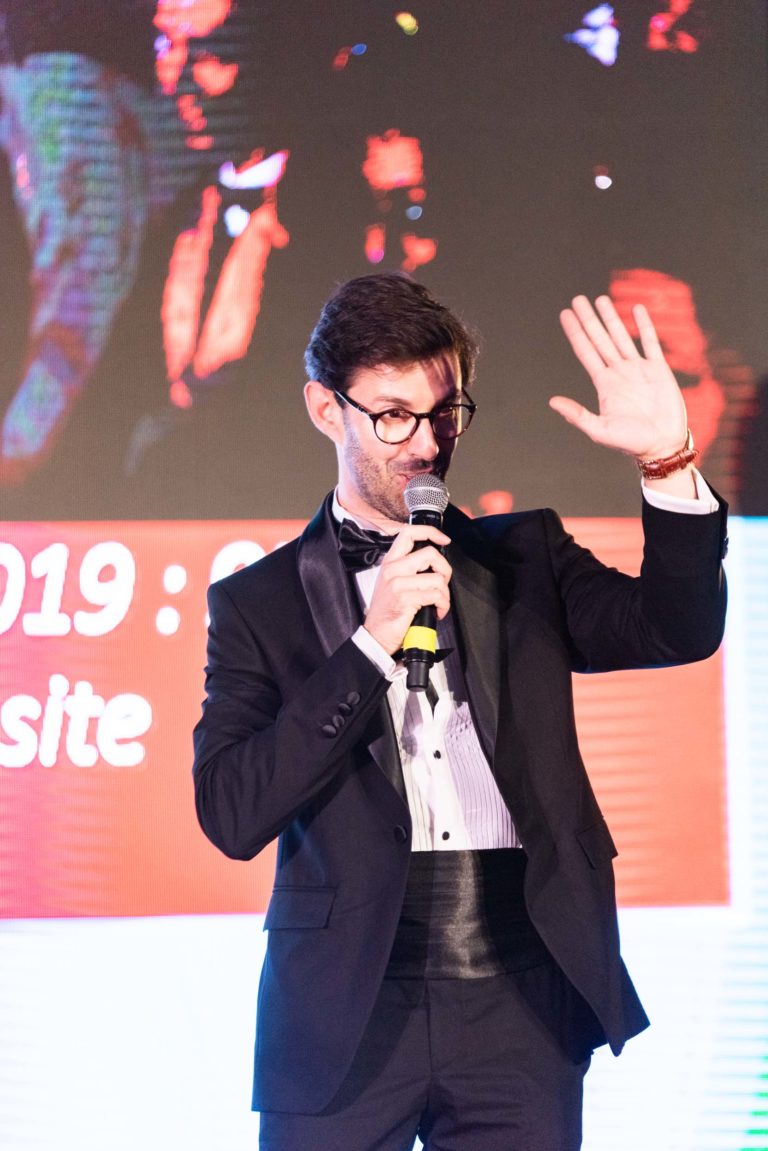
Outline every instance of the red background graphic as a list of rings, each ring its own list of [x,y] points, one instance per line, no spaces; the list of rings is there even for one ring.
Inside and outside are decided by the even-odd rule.
[[[225,859],[209,844],[196,824],[191,776],[191,731],[200,713],[205,655],[205,593],[215,555],[234,540],[256,541],[266,552],[298,532],[299,521],[45,524],[14,526],[5,537],[24,555],[28,573],[23,605],[0,646],[0,704],[23,691],[44,703],[51,674],[89,682],[104,700],[128,691],[147,698],[154,712],[142,762],[136,767],[112,767],[100,757],[93,767],[74,766],[67,756],[64,738],[55,766],[0,767],[0,913],[6,917],[264,912],[271,888],[274,851],[268,850],[249,866]],[[724,904],[729,896],[723,733],[722,664],[720,655],[693,667],[575,678],[579,728],[585,760],[621,853],[617,866],[620,900],[624,906]],[[137,578],[130,609],[116,629],[103,637],[23,635],[22,616],[40,607],[44,581],[29,576],[30,559],[56,540],[71,549],[60,610],[69,615],[86,607],[76,578],[84,553],[104,539],[122,542],[135,557]],[[638,568],[641,530],[637,520],[571,520],[570,530],[604,559],[629,571]],[[185,588],[176,594],[164,591],[163,573],[170,563],[182,565],[189,575]],[[160,635],[154,619],[162,606],[174,606],[181,619],[175,635]]]

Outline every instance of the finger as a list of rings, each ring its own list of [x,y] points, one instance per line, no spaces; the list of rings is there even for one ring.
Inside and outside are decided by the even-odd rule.
[[[446,580],[450,579],[452,572],[451,566],[442,554],[431,545],[411,552],[404,556],[396,557],[394,561],[387,556],[382,566],[386,566],[390,578],[400,575],[417,575],[421,573],[430,572],[440,573]]]
[[[410,619],[425,606],[434,606],[448,611],[450,604],[450,594],[446,583],[432,576],[427,578],[423,576],[400,577],[392,588],[392,611],[393,615]]]
[[[615,363],[622,358],[619,351],[586,296],[577,296],[572,301],[571,306],[587,335],[604,362],[608,364]]]
[[[638,304],[633,307],[633,314],[637,325],[642,348],[648,360],[664,360],[664,356],[654,325],[648,312],[644,305]]]
[[[607,330],[616,347],[625,359],[639,359],[639,353],[633,340],[626,328],[613,302],[609,296],[604,295],[596,298],[596,307]]]
[[[439,546],[447,546],[450,542],[450,537],[438,529],[430,525],[405,525],[395,538],[387,555],[387,559],[398,559],[412,552],[415,542],[422,540],[426,540]]]
[[[414,614],[423,607],[434,607],[441,613],[441,617],[446,614],[450,607],[450,597],[447,588],[443,585],[430,585],[420,591],[413,613]]]
[[[593,381],[605,369],[605,362],[595,349],[574,312],[569,309],[564,309],[560,314],[561,325],[574,353]]]
[[[449,595],[449,579],[441,572],[430,571],[424,572],[400,572],[392,579],[391,590],[394,596],[432,596],[436,594]],[[424,599],[424,602],[435,602],[432,600]]]
[[[572,399],[562,396],[554,396],[549,399],[549,406],[560,415],[569,423],[583,431],[594,442],[601,443],[604,439],[602,422],[599,416]]]

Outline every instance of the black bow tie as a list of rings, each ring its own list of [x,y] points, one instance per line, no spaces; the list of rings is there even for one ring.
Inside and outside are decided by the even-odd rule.
[[[395,537],[363,529],[352,521],[345,519],[340,524],[338,534],[338,543],[339,553],[346,569],[353,573],[375,566],[389,550]]]

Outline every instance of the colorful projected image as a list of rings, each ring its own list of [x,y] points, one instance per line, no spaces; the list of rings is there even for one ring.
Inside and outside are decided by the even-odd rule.
[[[1,142],[11,194],[0,206],[4,229],[27,249],[26,289],[11,294],[0,337],[10,348],[0,375],[0,480],[9,518],[270,515],[263,481],[280,463],[278,429],[297,404],[302,340],[330,285],[373,266],[404,269],[452,296],[483,335],[483,411],[503,420],[510,373],[532,403],[544,381],[565,372],[563,351],[541,332],[568,296],[569,284],[549,273],[553,249],[604,292],[622,267],[643,268],[690,292],[704,343],[733,350],[689,390],[701,436],[715,430],[710,452],[726,497],[755,511],[762,499],[760,473],[751,469],[746,492],[743,463],[764,355],[763,336],[734,304],[729,282],[738,272],[747,291],[761,280],[760,258],[747,238],[759,228],[759,197],[731,228],[734,240],[718,255],[707,246],[734,188],[755,179],[741,112],[713,122],[704,90],[715,78],[735,29],[698,4],[597,5],[491,4],[468,26],[461,5],[427,4],[419,15],[360,2],[342,11],[218,0],[124,0],[111,6],[109,29],[98,3],[3,5]],[[513,430],[465,468],[463,503],[477,507],[495,490],[527,504],[528,440],[518,443]],[[562,475],[550,499],[574,514],[634,512],[627,498],[586,482],[578,498]],[[309,515],[322,472],[305,427],[295,432],[308,466],[286,492],[280,514]],[[684,115],[664,93],[668,68],[671,84],[703,90]],[[547,422],[543,391],[537,433],[576,453],[566,430]],[[237,491],[217,463],[223,454],[240,464]],[[706,183],[683,171],[686,153],[694,170],[709,161]],[[657,280],[655,299],[661,327],[669,302]],[[662,152],[638,168],[635,157],[651,144]],[[85,458],[96,484],[79,483]],[[632,250],[633,264],[617,262],[616,253]],[[609,102],[615,108],[611,122],[597,112]]]
[[[182,374],[188,368],[195,381],[209,383],[222,366],[244,356],[258,315],[264,268],[272,245],[284,246],[289,237],[277,222],[274,189],[284,172],[285,152],[254,176],[264,153],[254,150],[236,174],[233,163],[246,147],[246,131],[231,132],[232,106],[217,106],[236,85],[241,63],[223,60],[208,48],[209,37],[231,16],[232,4],[197,0],[192,5],[159,1],[153,19],[149,4],[126,3],[115,5],[109,30],[97,5],[36,6],[22,16],[10,4],[5,18],[6,59],[2,66],[3,144],[14,180],[14,197],[30,248],[32,295],[23,377],[4,415],[0,453],[4,483],[15,486],[43,465],[104,353],[119,310],[135,286],[145,242],[153,221],[170,210],[185,189],[195,188],[220,172],[220,180],[196,192],[196,222],[178,236],[171,253],[161,308],[170,409],[190,406],[193,396]],[[221,209],[226,222],[219,230],[233,241],[217,263],[210,258],[222,199],[218,188],[245,192],[253,211],[234,204]],[[163,414],[134,430],[126,464],[134,470],[146,439],[163,431]],[[210,266],[218,272],[201,329],[201,305]],[[214,104],[206,116],[202,101]]]

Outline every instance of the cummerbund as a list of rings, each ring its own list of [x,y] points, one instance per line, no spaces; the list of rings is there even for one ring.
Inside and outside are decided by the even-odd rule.
[[[404,902],[386,974],[389,978],[481,978],[532,967],[547,961],[550,957],[526,910],[523,888],[527,856],[521,848],[508,848],[471,851],[412,852]]]

